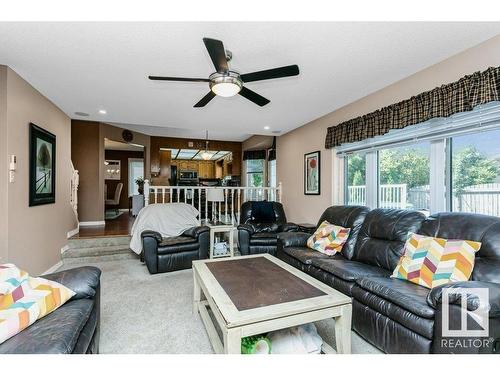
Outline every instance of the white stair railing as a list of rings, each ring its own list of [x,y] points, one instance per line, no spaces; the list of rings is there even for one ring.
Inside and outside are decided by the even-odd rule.
[[[78,170],[75,169],[72,162],[71,163],[72,174],[71,179],[71,184],[70,203],[74,213],[77,220],[78,222],[78,196],[79,178],[79,174]]]
[[[281,202],[282,194],[282,186],[280,182],[277,187],[231,187],[227,186],[223,187],[187,186],[156,186],[150,185],[149,181],[145,179],[144,190],[145,206],[157,203],[168,203],[183,202],[191,205],[197,209],[200,213],[199,221],[210,219],[214,216],[219,220],[237,225],[239,224],[240,210],[242,204],[247,201],[272,201]],[[222,202],[215,202],[215,205],[208,201],[207,192],[210,189],[222,189],[224,198]]]

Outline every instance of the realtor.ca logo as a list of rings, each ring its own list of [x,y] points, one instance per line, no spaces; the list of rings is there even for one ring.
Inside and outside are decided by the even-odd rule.
[[[489,337],[489,290],[486,288],[462,288],[458,289],[448,288],[444,288],[442,296],[442,336],[449,339],[443,340],[442,344],[448,347],[462,348],[469,347],[489,347],[492,341],[488,339],[480,339]],[[450,308],[451,304],[460,308],[453,311]],[[468,301],[474,302],[468,304]]]

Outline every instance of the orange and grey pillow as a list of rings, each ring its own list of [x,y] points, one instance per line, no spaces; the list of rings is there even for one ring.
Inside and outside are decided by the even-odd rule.
[[[316,250],[327,255],[334,255],[342,250],[342,248],[349,236],[350,228],[346,228],[332,224],[325,220],[320,225],[311,237],[308,238],[307,244],[309,248]]]
[[[28,273],[21,270],[12,264],[0,264],[0,344],[15,335],[39,319],[60,307],[74,295],[75,293],[63,285],[53,281],[40,278],[29,277]]]
[[[453,282],[469,280],[473,270],[475,259],[475,253],[481,248],[481,243],[473,241],[437,238],[410,233],[407,241],[405,245],[404,254],[400,259],[391,277],[406,280],[425,287],[430,288]]]

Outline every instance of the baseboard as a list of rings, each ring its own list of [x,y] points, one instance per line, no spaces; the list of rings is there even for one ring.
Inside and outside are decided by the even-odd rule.
[[[59,269],[63,264],[63,263],[64,262],[60,261],[54,265],[44,272],[41,274],[44,275],[48,274],[53,273]]]
[[[79,233],[79,224],[76,228],[68,232],[67,233],[67,238],[69,238]]]
[[[80,228],[82,226],[98,226],[105,225],[105,221],[89,221],[85,222],[80,222],[79,224]]]
[[[70,248],[68,244],[65,245],[65,246],[61,248],[61,255],[68,250],[70,249],[68,248]]]

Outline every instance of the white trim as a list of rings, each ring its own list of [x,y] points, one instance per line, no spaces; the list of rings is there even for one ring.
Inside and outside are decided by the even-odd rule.
[[[130,210],[127,208],[122,208],[117,210],[120,212],[127,212]]]
[[[80,223],[76,228],[71,230],[68,232],[67,233],[67,238],[70,238],[75,235],[79,233],[79,227]]]
[[[366,174],[365,178],[366,182],[366,206],[374,209],[378,207],[378,191],[379,187],[378,158],[378,151],[372,151],[366,154]]]
[[[68,250],[70,249],[69,245],[67,244],[61,248],[61,254],[63,254]]]
[[[337,155],[335,149],[331,149],[332,166],[331,183],[331,205],[340,205],[344,204],[345,199],[344,186],[345,181],[344,174],[344,158]]]
[[[79,226],[101,226],[105,225],[105,221],[87,221],[85,222],[81,222],[80,221]]]
[[[446,165],[446,150],[445,148],[446,140],[437,140],[430,143],[430,179],[429,183],[430,187],[430,205],[429,209],[431,214],[446,211],[446,195],[445,197],[446,185],[445,171]]]
[[[52,266],[40,275],[43,275],[41,276],[48,274],[56,272],[63,264],[62,260],[61,262],[60,260],[59,262]]]

